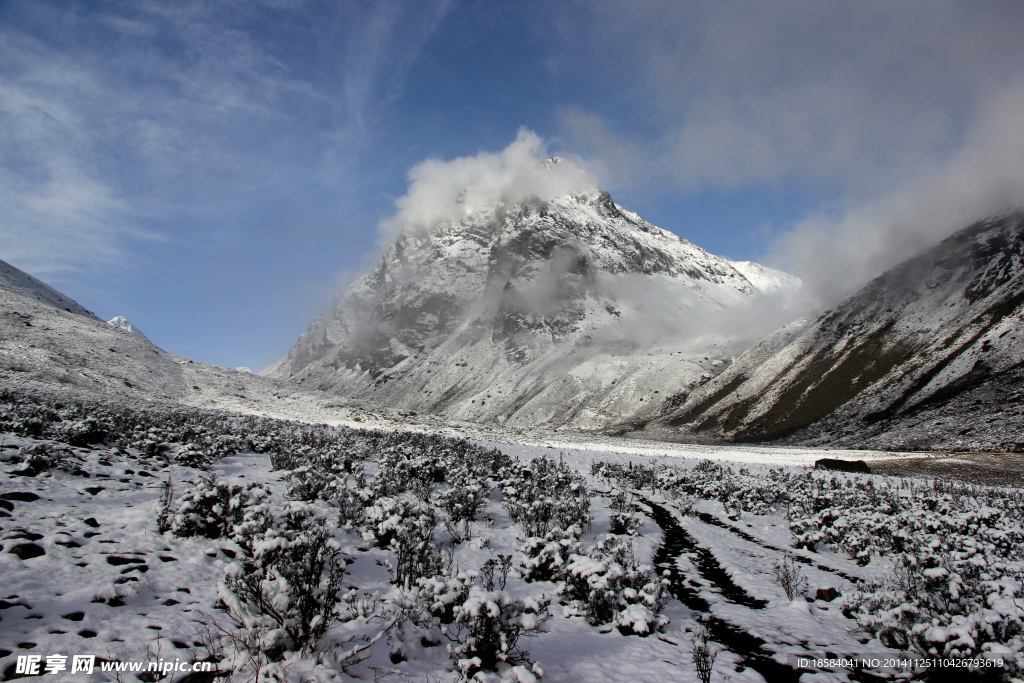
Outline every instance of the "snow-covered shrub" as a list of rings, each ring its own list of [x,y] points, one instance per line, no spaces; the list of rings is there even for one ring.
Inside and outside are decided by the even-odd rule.
[[[701,683],[710,683],[714,662],[717,656],[717,652],[709,642],[709,635],[706,629],[702,626],[695,633],[693,637],[691,649],[691,654],[697,675]]]
[[[564,583],[560,589],[561,594],[593,625],[614,623],[622,633],[646,636],[665,625],[668,620],[659,614],[671,598],[668,579],[659,579],[650,565],[638,565],[633,554],[631,541],[607,535],[588,555],[572,555],[566,568]]]
[[[341,483],[336,475],[316,467],[307,465],[292,470],[288,477],[288,495],[291,499],[300,501],[311,502],[318,500],[330,500],[336,498],[341,491]]]
[[[338,525],[346,528],[352,528],[363,524],[366,519],[366,509],[372,497],[372,491],[364,486],[360,479],[351,486],[343,485],[337,490],[336,497],[331,501],[338,511]]]
[[[423,501],[429,500],[434,487],[446,480],[446,471],[439,458],[431,454],[407,452],[403,449],[388,449],[381,454],[378,463],[378,472],[372,484],[376,497],[392,497],[407,493]]]
[[[245,636],[246,647],[262,653],[272,660],[278,659],[286,652],[308,653],[315,650],[320,640],[339,620],[344,607],[343,580],[346,562],[340,555],[341,546],[334,540],[334,529],[309,508],[289,507],[252,545],[252,556],[241,556],[227,567],[218,591],[219,602]]]
[[[449,653],[462,680],[475,680],[481,672],[499,672],[514,676],[527,673],[540,678],[542,671],[538,665],[530,666],[529,653],[519,646],[520,639],[543,632],[543,624],[550,616],[548,609],[551,600],[545,595],[522,599],[514,598],[505,591],[491,591],[474,583],[470,588],[465,600],[455,606],[453,624],[445,628],[445,635],[456,644],[449,646]],[[521,666],[521,672],[508,671]]]
[[[463,474],[463,475],[449,477],[449,488],[439,492],[436,498],[439,507],[444,510],[450,520],[456,523],[474,521],[486,503],[489,490],[486,486],[474,477]]]
[[[293,469],[302,465],[302,458],[293,453],[282,448],[275,448],[269,451],[270,455],[271,470],[275,471],[289,469]]]
[[[856,619],[861,630],[874,637],[888,647],[913,650],[926,657],[969,659],[981,657],[1002,657],[1009,673],[1018,674],[1024,670],[1024,591],[1019,577],[1024,565],[1018,562],[1013,568],[1001,563],[989,567],[983,554],[964,556],[901,557],[893,574],[888,578],[856,586],[844,596],[843,612]]]
[[[44,443],[37,443],[23,447],[18,451],[21,459],[21,468],[16,472],[25,476],[36,476],[42,473],[55,469],[71,472],[77,471],[80,459],[76,458],[73,453],[62,447],[57,447]]]
[[[636,510],[636,506],[633,501],[631,495],[623,491],[618,491],[612,496],[609,506],[609,519],[610,533],[617,535],[634,535],[643,522],[633,514]]]
[[[705,459],[689,470],[664,465],[622,464],[597,462],[592,465],[592,473],[627,489],[649,489],[662,492],[671,500],[684,496],[692,498],[717,500],[722,502],[731,517],[737,518],[745,512],[761,515],[769,513],[781,506],[795,482],[811,479],[811,475],[792,475],[781,470],[771,470],[765,475],[754,474],[743,467],[736,471],[720,463]]]
[[[520,550],[525,557],[521,565],[521,574],[526,581],[557,581],[562,579],[571,554],[582,554],[582,547],[579,540],[583,532],[579,526],[573,526],[566,530],[558,528],[550,530],[543,538],[533,537],[527,539]]]
[[[387,549],[394,553],[394,560],[386,561],[394,583],[408,588],[420,578],[433,575],[439,570],[441,560],[433,535],[437,521],[434,509],[427,504],[405,498],[380,498],[365,511],[369,537],[374,539],[379,547]]]
[[[49,431],[50,438],[74,446],[87,446],[101,443],[107,438],[107,430],[95,416],[75,417],[57,422],[52,425]]]
[[[610,533],[617,535],[635,535],[637,531],[642,524],[642,520],[632,514],[617,512],[610,512],[609,517]]]
[[[457,607],[465,602],[469,595],[470,588],[473,586],[478,575],[476,572],[460,572],[454,576],[447,576],[441,575],[421,578],[417,580],[417,595],[428,611],[440,624],[446,625],[454,622]]]
[[[483,586],[488,590],[495,590],[496,585],[499,590],[505,590],[508,574],[511,568],[512,562],[512,556],[498,553],[497,558],[489,558],[479,570],[479,575]]]
[[[511,519],[522,526],[527,537],[543,537],[553,528],[567,529],[573,526],[590,526],[590,494],[581,475],[573,471],[564,463],[542,457],[526,463],[516,462],[504,470],[502,485],[505,506]]]
[[[194,443],[187,443],[178,448],[173,457],[175,462],[181,465],[198,469],[204,470],[208,469],[210,465],[216,458],[209,452],[199,445]]]
[[[160,459],[165,457],[172,440],[170,434],[156,426],[149,427],[145,424],[140,424],[135,426],[132,432],[121,437],[118,442],[122,449],[135,448],[143,458]]]
[[[247,527],[243,522],[247,522],[250,527],[259,524],[251,513],[263,508],[259,505],[270,494],[262,484],[251,483],[244,487],[219,481],[214,474],[207,478],[200,478],[189,491],[174,500],[169,481],[165,486],[163,494],[157,504],[157,526],[161,533],[168,531],[179,537],[203,536],[207,538],[242,537]]]
[[[276,449],[279,436],[276,432],[262,433],[256,433],[252,431],[248,431],[245,436],[247,449],[255,453],[260,454],[271,453]]]
[[[777,581],[782,588],[788,600],[792,601],[808,589],[808,581],[797,561],[789,556],[785,556],[781,562],[777,562],[773,564],[773,568]]]

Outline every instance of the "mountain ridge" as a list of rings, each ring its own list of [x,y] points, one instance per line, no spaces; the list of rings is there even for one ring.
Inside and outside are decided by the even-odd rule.
[[[955,449],[1018,448],[1024,395],[1014,387],[1022,377],[1024,337],[1017,328],[1024,317],[1024,212],[1008,211],[974,223],[880,276],[819,317],[759,343],[742,355],[731,367],[676,406],[666,406],[652,428],[737,441],[783,441],[813,445],[867,445],[885,448],[945,447]]]

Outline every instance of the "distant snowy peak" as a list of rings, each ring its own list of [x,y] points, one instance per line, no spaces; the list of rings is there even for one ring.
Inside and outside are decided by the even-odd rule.
[[[117,316],[106,322],[110,325],[145,340],[149,341],[145,334],[141,330],[131,323],[128,319],[123,316]]]
[[[783,271],[767,267],[751,261],[731,261],[731,265],[758,289],[764,292],[769,292],[787,289],[798,289],[803,282],[799,278]]]
[[[0,288],[15,294],[27,297],[34,300],[46,303],[67,312],[85,316],[92,319],[99,320],[96,315],[60,292],[34,277],[0,260]]]

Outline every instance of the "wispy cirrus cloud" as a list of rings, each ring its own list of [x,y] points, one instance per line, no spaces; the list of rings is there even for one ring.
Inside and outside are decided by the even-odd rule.
[[[36,273],[103,266],[124,257],[138,238],[157,238],[192,250],[212,241],[233,241],[245,234],[247,220],[262,202],[285,198],[299,186],[339,182],[373,140],[375,114],[394,100],[421,47],[447,9],[447,0],[408,5],[404,3],[248,2],[14,3],[1,10],[0,41],[5,56],[0,66],[0,200],[5,208],[0,224],[3,256]]]

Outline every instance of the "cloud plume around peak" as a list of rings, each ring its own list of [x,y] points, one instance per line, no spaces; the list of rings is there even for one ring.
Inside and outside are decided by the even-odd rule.
[[[655,0],[624,12],[624,3],[607,0],[588,5],[598,27],[576,45],[610,78],[647,106],[643,118],[625,115],[610,99],[607,108],[568,106],[561,112],[566,136],[582,153],[603,159],[609,170],[601,175],[612,191],[629,187],[677,193],[695,206],[717,193],[741,204],[753,196],[770,196],[804,205],[761,220],[774,228],[766,260],[801,277],[823,306],[975,220],[1020,204],[1024,197],[1024,118],[1024,68],[1018,33],[1024,14],[1024,4],[991,0],[909,0],[899,3],[877,0],[853,3],[782,0],[773,4],[689,3]],[[623,34],[645,36],[643,41],[622,41]],[[566,19],[566,35],[576,35]]]
[[[775,241],[772,261],[802,277],[823,305],[832,303],[852,289],[973,222],[1004,210],[1024,207],[1024,133],[1024,120],[1019,116],[1024,106],[1024,78],[988,99],[961,145],[940,164],[870,200],[850,201],[832,212],[812,213],[788,229]]]
[[[379,223],[381,244],[387,246],[405,230],[411,228],[428,229],[443,221],[460,219],[472,214],[493,209],[499,202],[515,203],[533,199],[543,201],[573,193],[592,191],[598,188],[597,178],[580,161],[568,158],[548,159],[546,143],[539,135],[525,128],[520,128],[516,137],[507,147],[499,152],[480,152],[474,156],[459,157],[451,160],[428,159],[415,165],[408,173],[409,185],[407,193],[396,201],[397,213]]]

